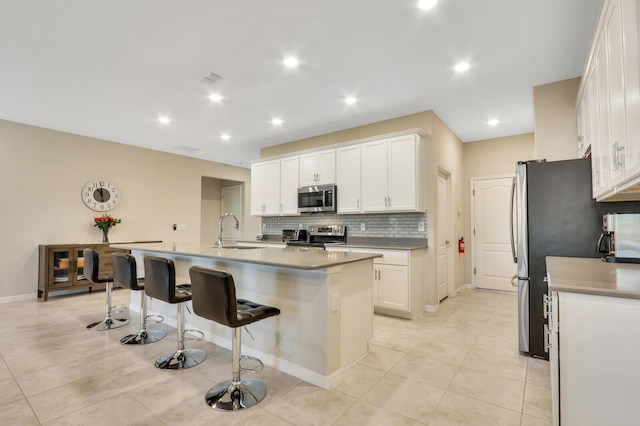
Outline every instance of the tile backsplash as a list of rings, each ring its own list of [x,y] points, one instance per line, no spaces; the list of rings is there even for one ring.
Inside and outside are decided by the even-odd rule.
[[[347,236],[360,237],[393,238],[426,238],[426,224],[427,218],[426,213],[382,214],[344,215],[319,213],[305,216],[285,217],[262,217],[263,234],[280,234],[283,229],[306,229],[311,225],[320,225],[341,224],[347,226]],[[424,222],[424,231],[419,230],[420,222]],[[366,231],[361,231],[361,226],[364,222]]]

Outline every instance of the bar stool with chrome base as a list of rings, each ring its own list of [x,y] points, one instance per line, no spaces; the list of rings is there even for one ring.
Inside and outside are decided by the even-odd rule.
[[[192,299],[194,311],[197,315],[214,321],[220,324],[233,328],[232,347],[232,379],[219,383],[210,389],[204,399],[212,408],[222,411],[236,411],[256,405],[266,396],[266,386],[261,381],[251,378],[241,378],[240,358],[252,358],[241,356],[241,327],[266,318],[280,314],[280,310],[274,307],[263,305],[244,299],[236,299],[235,284],[232,276],[226,272],[194,266],[189,269],[192,286]]]
[[[91,328],[95,330],[102,331],[108,330],[121,327],[129,323],[129,319],[121,319],[113,318],[112,311],[113,275],[108,276],[99,273],[99,256],[96,250],[92,249],[83,249],[84,263],[84,272],[87,279],[91,282],[97,284],[105,284],[106,296],[105,316],[104,320],[89,324],[86,328]]]
[[[155,361],[155,366],[161,369],[186,369],[197,365],[203,362],[207,356],[205,351],[198,349],[185,349],[184,343],[185,337],[185,332],[195,332],[195,330],[184,330],[184,304],[192,299],[190,284],[176,286],[175,279],[175,266],[171,259],[150,256],[146,256],[144,260],[145,274],[145,291],[148,296],[172,304],[178,304],[177,325],[177,332],[178,350],[164,354]]]
[[[146,326],[148,321],[146,297],[144,283],[144,278],[138,278],[136,261],[135,257],[129,254],[116,252],[111,255],[113,266],[113,281],[115,285],[131,289],[133,291],[140,291],[140,296],[141,300],[140,307],[140,328],[137,333],[128,335],[121,339],[121,344],[146,344],[153,343],[160,340],[166,336],[166,332],[161,330],[148,330]]]

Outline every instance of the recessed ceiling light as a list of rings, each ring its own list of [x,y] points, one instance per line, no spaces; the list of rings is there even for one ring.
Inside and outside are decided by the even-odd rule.
[[[355,97],[351,96],[344,98],[344,102],[348,105],[356,104],[357,100]]]
[[[420,0],[418,4],[418,7],[423,10],[427,10],[431,9],[436,6],[437,2],[437,0]]]
[[[226,141],[230,140],[231,136],[229,134],[225,133],[224,133],[220,135],[220,138],[225,141]]]
[[[220,102],[223,100],[223,96],[218,93],[212,93],[209,95],[209,99],[213,102]]]
[[[500,120],[493,118],[495,119],[491,119],[486,123],[490,126],[495,126],[500,123]]]
[[[454,68],[456,72],[464,72],[470,69],[470,64],[466,62],[461,62],[457,64],[456,64]]]
[[[278,126],[282,125],[283,121],[282,119],[278,118],[273,118],[271,121],[271,122],[274,126]]]
[[[290,67],[288,68],[293,68],[297,67],[299,63],[298,59],[297,59],[293,57],[286,57],[283,62],[285,66]]]
[[[158,122],[162,124],[168,124],[172,121],[171,120],[169,117],[165,116],[159,116],[157,119]]]

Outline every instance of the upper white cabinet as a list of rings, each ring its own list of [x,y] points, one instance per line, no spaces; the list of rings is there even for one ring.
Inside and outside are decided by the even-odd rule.
[[[577,102],[579,140],[578,154],[582,153],[579,138],[583,138],[585,148],[590,144],[592,149],[593,187],[594,196],[599,200],[606,201],[629,199],[640,199],[640,92],[638,58],[638,28],[637,9],[640,5],[640,0],[604,0],[588,59]]]
[[[299,186],[298,182],[299,174],[299,156],[292,156],[280,160],[280,214],[287,215],[298,215],[297,204],[297,190]]]
[[[337,198],[337,212],[340,214],[357,213],[361,212],[361,188],[360,171],[361,145],[351,145],[336,149],[336,172]]]
[[[361,147],[361,180],[362,212],[411,211],[424,211],[424,173],[423,140],[416,134],[401,136],[364,143]]]
[[[271,160],[252,164],[251,169],[251,214],[259,216],[272,215],[278,215],[280,212],[280,160]]]
[[[335,183],[335,149],[329,149],[303,154],[299,156],[300,167],[299,174],[299,182],[300,186],[308,186],[326,184],[331,184]]]

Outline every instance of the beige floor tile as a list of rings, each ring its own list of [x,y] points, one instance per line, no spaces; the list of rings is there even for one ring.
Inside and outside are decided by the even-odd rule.
[[[326,425],[331,424],[346,412],[357,400],[352,397],[337,391],[323,389],[306,383],[302,383],[271,403],[262,407],[270,412],[295,425]]]
[[[82,426],[87,425],[87,419],[92,418],[91,425],[96,426],[128,425],[147,426],[165,425],[165,423],[157,416],[150,411],[128,393],[122,393],[102,400],[96,403],[58,418],[46,423],[46,426]]]
[[[408,352],[420,342],[421,338],[408,335],[404,335],[390,330],[382,329],[384,330],[374,330],[373,338],[370,341],[370,343],[403,352]]]
[[[373,321],[373,325],[375,329],[381,329],[390,328],[400,320],[397,318],[382,315],[378,314],[375,314],[374,317]]]
[[[333,424],[335,426],[416,426],[424,424],[414,420],[364,402],[359,401]]]
[[[533,384],[544,387],[551,390],[551,384],[550,365],[548,361],[539,359],[532,358],[528,358],[528,364],[526,381]]]
[[[418,344],[411,352],[418,352],[427,357],[438,361],[442,361],[450,364],[459,365],[463,363],[472,347],[472,345],[468,345],[442,342],[434,341],[429,339],[425,339]]]
[[[433,342],[441,342],[459,345],[474,345],[478,339],[479,333],[480,332],[469,328],[468,323],[459,321],[454,323],[440,324],[430,333],[423,339]]]
[[[120,387],[103,373],[96,373],[94,376],[76,381],[33,396],[29,397],[29,403],[39,419],[43,423],[52,420],[110,397],[123,392],[122,388]]]
[[[255,378],[263,382],[267,387],[267,395],[260,405],[266,405],[278,398],[303,382],[303,381],[295,377],[271,367],[265,366],[265,370],[260,373],[243,373],[241,377]],[[222,378],[226,380],[231,378],[230,363]]]
[[[552,402],[551,393],[548,388],[539,386],[529,383],[527,383],[525,388],[524,401],[522,412],[526,414],[546,420],[552,420]]]
[[[14,379],[12,377],[0,380],[0,405],[15,401],[24,398],[24,396],[20,388]]]
[[[29,426],[41,425],[25,399],[20,399],[7,404],[0,405],[0,424],[4,425]]]
[[[428,424],[430,426],[451,426],[455,425],[460,426],[489,426],[500,425],[506,426],[510,425],[517,426],[520,424],[520,413],[491,404],[467,397],[449,391],[447,391]]]
[[[358,362],[359,365],[363,365],[378,369],[379,370],[387,372],[401,360],[407,353],[370,343],[368,354]]]
[[[524,357],[503,355],[484,351],[479,349],[473,348],[469,353],[462,366],[468,368],[520,381],[525,381],[527,370],[527,359]]]
[[[443,389],[447,389],[457,372],[459,367],[455,365],[428,358],[421,354],[420,352],[412,351],[398,363],[395,367],[390,370],[390,373],[422,382],[435,387]]]
[[[524,382],[514,380],[461,367],[449,388],[453,392],[519,412],[521,411],[524,391]]]
[[[342,380],[334,389],[356,398],[361,397],[386,373],[380,370],[362,365],[356,364],[347,370],[343,375]]]
[[[88,378],[95,374],[95,368],[91,363],[80,361],[69,361],[71,362],[61,363],[39,370],[16,376],[16,380],[24,393],[27,397],[82,379]]]
[[[503,355],[517,357],[521,356],[519,351],[517,330],[514,334],[506,336],[493,336],[482,333],[475,343],[474,348],[488,352]]]
[[[521,425],[522,426],[552,426],[553,421],[549,420],[545,420],[525,414],[522,414]]]
[[[444,393],[442,389],[420,382],[388,373],[388,374],[378,381],[374,387],[365,394],[361,400],[425,424],[429,419],[437,406]]]
[[[390,331],[395,332],[399,334],[411,336],[416,337],[421,339],[427,336],[431,330],[435,328],[437,323],[432,323],[409,320],[400,320],[391,326],[392,327],[386,328]]]
[[[3,379],[11,378],[12,376],[11,372],[2,358],[0,356],[0,380],[5,380]]]
[[[72,349],[57,349],[46,352],[41,352],[25,356],[3,356],[7,365],[14,376],[19,376],[31,372],[40,370],[47,367],[57,365],[69,361],[85,362],[81,354]]]

